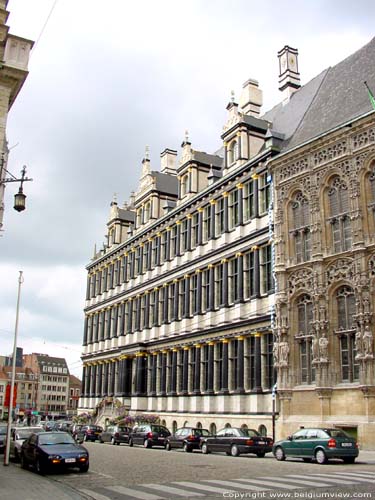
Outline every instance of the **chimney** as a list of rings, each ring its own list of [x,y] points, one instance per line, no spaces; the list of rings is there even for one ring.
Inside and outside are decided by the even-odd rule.
[[[298,71],[298,50],[290,47],[286,45],[282,50],[278,52],[279,64],[279,90],[285,94],[285,98],[289,99],[294,92],[299,89],[301,85],[300,80],[300,75]]]
[[[161,159],[161,173],[167,174],[176,175],[176,167],[177,151],[166,148],[160,155]]]
[[[240,99],[240,107],[243,113],[249,115],[257,117],[260,115],[260,112],[263,101],[262,91],[259,87],[258,81],[253,79],[249,79],[243,84],[243,88],[242,93]]]

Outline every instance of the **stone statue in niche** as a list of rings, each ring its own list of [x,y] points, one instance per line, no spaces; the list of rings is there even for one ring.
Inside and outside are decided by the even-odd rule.
[[[280,357],[279,366],[284,367],[288,366],[289,349],[289,345],[288,342],[280,342],[280,351],[279,353]]]
[[[275,341],[273,345],[273,356],[274,366],[277,367],[279,366],[279,342]]]
[[[320,361],[323,362],[327,362],[328,360],[328,346],[329,342],[327,338],[323,336],[319,338],[319,345]]]
[[[358,330],[355,335],[355,344],[356,354],[355,359],[361,359],[363,356],[363,345],[362,334],[360,330]]]
[[[363,346],[364,357],[367,358],[372,358],[373,356],[373,335],[369,326],[370,325],[366,325],[362,338]]]

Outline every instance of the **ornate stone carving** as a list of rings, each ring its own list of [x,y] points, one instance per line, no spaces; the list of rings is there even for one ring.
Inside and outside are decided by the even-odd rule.
[[[309,158],[302,158],[288,165],[284,166],[280,170],[279,174],[279,178],[280,182],[307,170],[309,166],[308,159]]]
[[[287,367],[289,363],[289,346],[288,342],[279,342],[279,362],[278,366],[281,367]]]
[[[324,336],[323,336],[319,338],[319,361],[325,363],[323,362],[328,362],[328,347],[329,343],[328,339]]]
[[[306,289],[311,290],[313,283],[313,279],[312,270],[308,268],[304,268],[292,273],[289,277],[288,282],[288,286],[289,294],[292,295],[299,289]]]
[[[375,128],[371,128],[371,129],[366,130],[359,133],[353,136],[352,141],[353,139],[353,149],[357,149],[365,146],[371,143],[375,142]]]
[[[329,285],[342,279],[353,280],[354,278],[354,274],[353,263],[352,259],[338,259],[331,264],[327,269],[326,274],[327,278],[327,282]]]
[[[375,277],[375,254],[371,256],[368,262],[368,266],[369,272],[371,277]]]
[[[364,331],[362,338],[363,346],[364,359],[373,359],[373,335],[369,325],[366,325]]]
[[[313,161],[315,166],[323,164],[333,159],[343,155],[347,152],[347,140],[342,140],[344,141],[338,142],[328,147],[322,149],[316,152],[313,157]]]

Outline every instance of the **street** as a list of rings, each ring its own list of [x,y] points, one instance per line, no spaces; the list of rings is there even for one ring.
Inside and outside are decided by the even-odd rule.
[[[349,465],[337,460],[322,466],[315,463],[305,463],[299,460],[276,461],[271,454],[262,459],[249,454],[235,458],[220,454],[203,455],[199,452],[167,451],[163,449],[145,449],[141,447],[116,446],[96,443],[84,443],[90,453],[90,469],[87,474],[71,473],[50,475],[47,477],[77,490],[87,496],[98,500],[119,499],[129,499],[154,500],[166,498],[187,498],[199,496],[207,498],[274,498],[276,493],[283,495],[278,498],[317,498],[324,492],[330,492],[330,498],[341,498],[340,494],[346,493],[346,498],[375,498],[375,488],[374,455],[369,459],[359,459],[355,464]]]

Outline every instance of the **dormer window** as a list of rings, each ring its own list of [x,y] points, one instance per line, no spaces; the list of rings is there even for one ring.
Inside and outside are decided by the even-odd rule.
[[[237,140],[233,140],[230,144],[229,146],[228,153],[228,163],[231,164],[235,162],[238,158],[238,144]]]
[[[185,196],[189,191],[189,176],[190,175],[186,174],[182,176],[180,183],[180,188],[181,198]]]
[[[137,210],[136,226],[137,228],[141,226],[142,222],[143,213],[143,209],[142,207]]]
[[[152,203],[148,202],[145,204],[144,211],[144,223],[146,223],[150,220],[151,214],[151,204]]]

